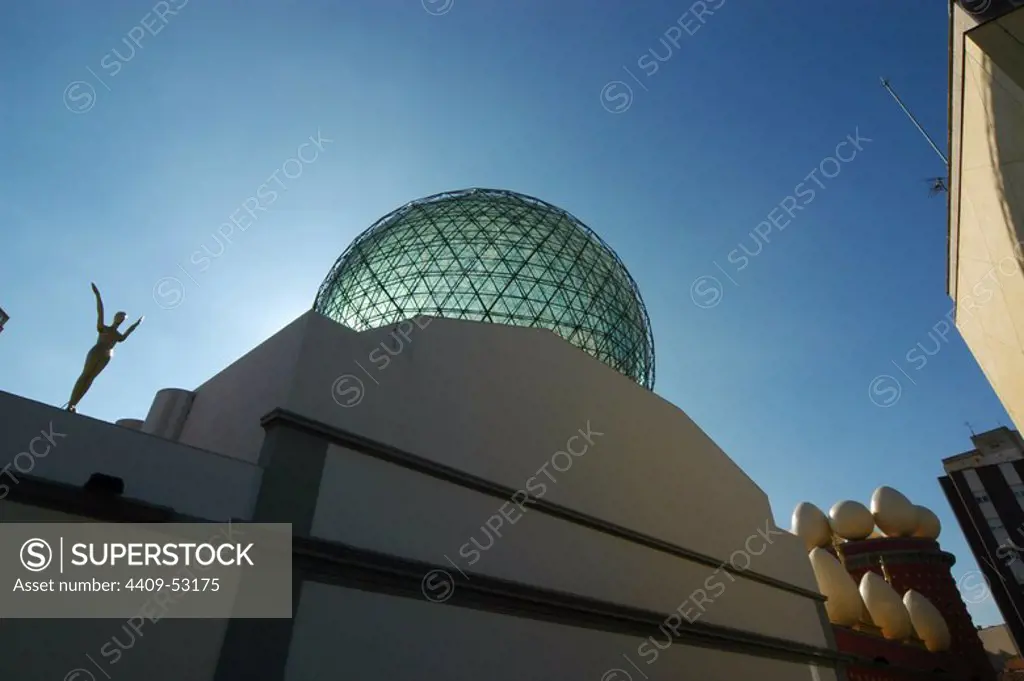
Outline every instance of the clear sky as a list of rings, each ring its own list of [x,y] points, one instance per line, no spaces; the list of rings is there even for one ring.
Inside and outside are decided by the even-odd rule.
[[[658,355],[656,392],[685,410],[767,493],[784,528],[796,503],[807,499],[826,509],[841,498],[867,501],[876,486],[891,485],[937,512],[945,527],[942,544],[958,556],[955,577],[977,569],[938,485],[942,458],[970,449],[967,420],[979,431],[1011,423],[956,331],[940,337],[947,313],[945,197],[929,198],[927,179],[946,171],[878,82],[885,75],[945,148],[947,99],[947,9],[935,0],[797,3],[706,0],[713,13],[697,18],[687,2],[618,3],[589,0],[314,0],[290,3],[184,0],[83,3],[36,0],[10,5],[0,31],[0,57],[6,65],[0,110],[0,231],[3,235],[0,304],[12,317],[0,339],[0,389],[62,406],[95,338],[91,280],[102,289],[108,310],[147,317],[82,402],[81,413],[105,419],[144,417],[156,389],[196,386],[310,307],[319,283],[346,245],[375,219],[408,200],[446,190],[475,186],[506,188],[543,198],[575,214],[615,247],[638,282],[652,317]],[[978,625],[1001,620],[989,598],[971,606]],[[225,248],[212,235],[234,214],[240,220]],[[265,206],[253,222],[244,209],[260,191]]]

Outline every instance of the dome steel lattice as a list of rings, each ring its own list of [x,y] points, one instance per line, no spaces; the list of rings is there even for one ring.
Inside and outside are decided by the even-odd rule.
[[[651,390],[655,377],[655,354],[649,318],[636,284],[614,251],[583,223],[565,211],[535,198],[503,190],[471,189],[439,194],[413,201],[384,216],[354,240],[335,263],[318,292],[313,309],[356,331],[378,328],[412,318],[419,314],[547,329]]]

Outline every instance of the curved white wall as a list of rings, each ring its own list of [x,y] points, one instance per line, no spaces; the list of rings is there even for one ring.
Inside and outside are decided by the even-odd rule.
[[[143,432],[170,440],[178,440],[192,404],[194,394],[188,390],[173,388],[159,390],[156,395],[142,427]]]

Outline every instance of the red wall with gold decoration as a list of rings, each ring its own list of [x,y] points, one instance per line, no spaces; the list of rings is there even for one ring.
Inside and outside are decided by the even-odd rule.
[[[941,549],[936,541],[922,538],[883,538],[844,542],[840,545],[844,564],[851,577],[859,584],[862,575],[869,569],[884,577],[879,558],[883,560],[894,590],[901,595],[911,588],[927,598],[943,616],[951,633],[951,646],[947,653],[930,653],[920,644],[889,641],[877,634],[834,626],[838,650],[872,660],[884,660],[895,669],[873,668],[850,668],[850,681],[886,680],[895,681],[920,677],[920,673],[946,672],[949,678],[965,681],[996,681],[996,675],[950,571],[956,559]],[[917,672],[907,676],[909,670]]]

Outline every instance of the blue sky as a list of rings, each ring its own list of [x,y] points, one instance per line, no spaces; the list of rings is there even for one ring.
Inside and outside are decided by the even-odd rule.
[[[100,285],[108,308],[147,318],[83,401],[81,412],[105,419],[144,416],[156,389],[194,387],[310,307],[318,285],[344,246],[375,219],[408,200],[445,190],[476,186],[507,188],[543,198],[576,214],[615,247],[641,286],[653,322],[658,354],[658,393],[687,411],[771,497],[778,523],[787,528],[794,504],[807,499],[825,508],[846,497],[867,502],[875,486],[892,485],[938,513],[945,527],[943,545],[958,556],[955,576],[977,569],[937,484],[942,458],[970,448],[967,420],[979,431],[1011,423],[957,333],[938,337],[951,303],[945,294],[946,224],[944,197],[928,198],[927,178],[945,173],[941,163],[878,83],[884,74],[945,148],[947,75],[947,10],[932,0],[794,5],[743,0],[707,0],[714,13],[696,19],[688,2],[596,3],[582,0],[377,0],[229,3],[217,0],[85,3],[39,0],[11,5],[0,33],[0,55],[7,64],[0,115],[0,216],[4,241],[0,304],[13,317],[0,338],[1,389],[57,405],[63,404],[94,337],[90,280]],[[192,259],[203,246],[219,252],[213,233],[235,213],[246,226],[215,259]],[[869,384],[884,373],[902,382],[898,401],[883,409],[869,400]],[[245,202],[276,177],[278,196],[252,225],[243,217]],[[991,599],[971,606],[978,625],[1000,621]],[[311,162],[283,165],[316,135],[327,140],[300,153]],[[859,133],[862,142],[838,150],[849,161],[829,162],[840,142]],[[875,383],[875,400],[892,402],[894,385]],[[785,205],[802,183],[816,194]]]

